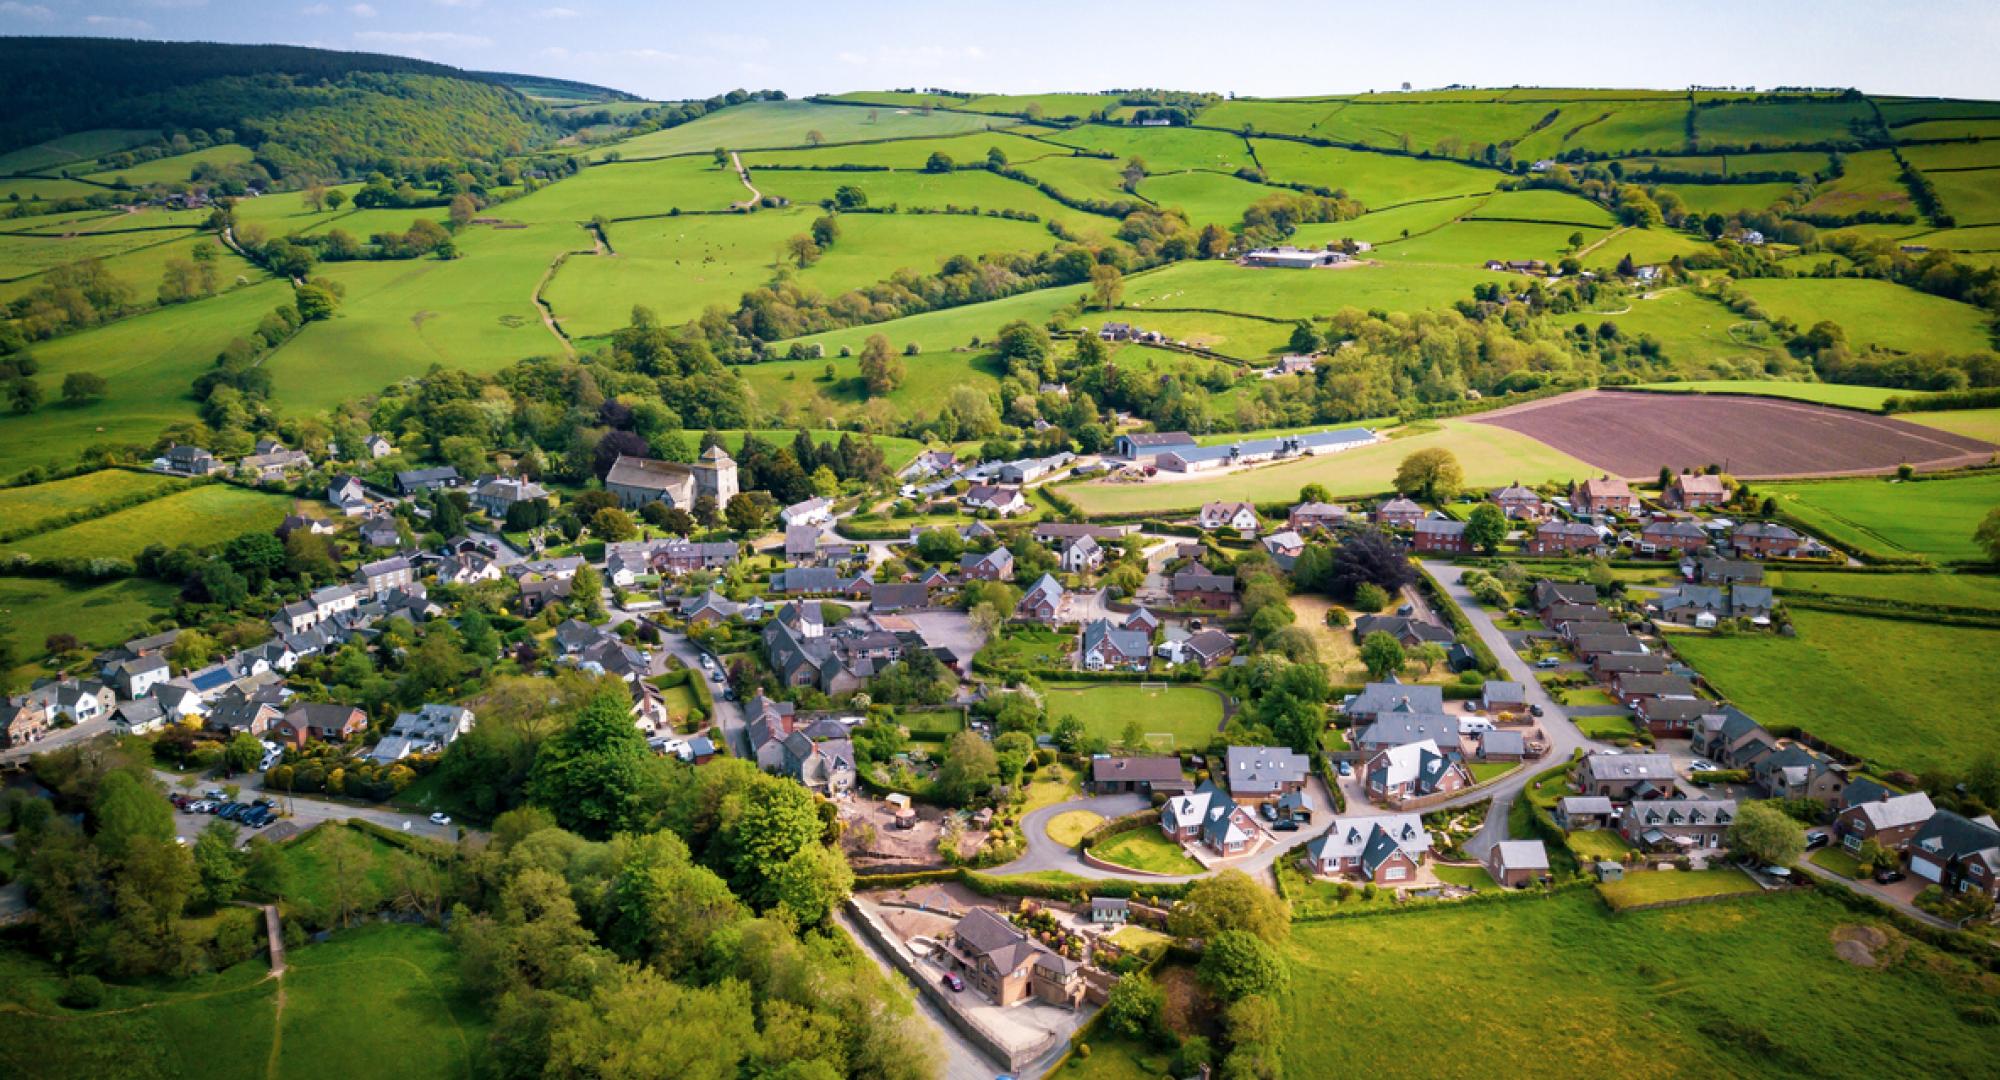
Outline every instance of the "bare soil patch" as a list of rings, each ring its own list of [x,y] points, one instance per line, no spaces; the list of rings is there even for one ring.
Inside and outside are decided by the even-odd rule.
[[[1748,479],[1886,473],[1905,463],[1929,470],[1984,462],[1997,449],[1987,442],[1886,417],[1778,399],[1708,395],[1669,395],[1585,391],[1499,410],[1469,419],[1514,430],[1614,474],[1629,477],[1652,477],[1663,465],[1677,469],[1718,464],[1736,476]]]
[[[1888,932],[1879,927],[1859,924],[1846,924],[1835,928],[1831,935],[1836,955],[1849,964],[1866,968],[1884,967],[1893,962],[1901,950],[1896,941]]]

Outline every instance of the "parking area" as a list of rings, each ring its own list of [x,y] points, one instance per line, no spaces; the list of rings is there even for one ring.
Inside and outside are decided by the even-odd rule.
[[[916,611],[904,615],[932,648],[946,648],[963,663],[969,664],[972,658],[984,646],[986,638],[971,622],[964,612],[945,610]]]

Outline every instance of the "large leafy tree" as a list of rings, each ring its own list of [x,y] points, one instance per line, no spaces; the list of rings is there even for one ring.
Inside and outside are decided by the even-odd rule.
[[[1201,983],[1224,1000],[1235,1001],[1254,995],[1270,994],[1281,988],[1286,980],[1282,962],[1273,947],[1255,935],[1242,930],[1227,930],[1209,942],[1196,973]]]
[[[1766,803],[1750,802],[1742,805],[1725,838],[1729,849],[1739,855],[1755,859],[1767,865],[1785,866],[1797,861],[1804,852],[1804,832],[1797,822],[1777,807]]]
[[[529,776],[530,801],[551,811],[562,826],[588,837],[601,839],[619,831],[636,829],[644,823],[644,796],[657,786],[657,761],[631,720],[627,695],[621,687],[607,686],[590,696],[566,729],[541,747]]]
[[[1326,574],[1326,591],[1338,599],[1350,599],[1361,584],[1373,584],[1392,595],[1413,582],[1415,576],[1408,560],[1388,535],[1378,530],[1368,530],[1346,537],[1334,551],[1331,565]]]
[[[717,839],[720,866],[735,892],[761,910],[777,905],[782,896],[783,869],[802,848],[818,844],[823,830],[812,794],[801,786],[788,780],[758,775],[740,789],[724,796],[720,810],[721,825]]]
[[[1168,928],[1177,937],[1211,940],[1228,930],[1245,931],[1264,941],[1274,943],[1283,940],[1289,931],[1289,912],[1284,901],[1239,870],[1230,869],[1198,881],[1170,912]]]
[[[1394,482],[1396,489],[1403,494],[1420,496],[1429,501],[1448,500],[1457,494],[1464,482],[1462,469],[1454,454],[1446,449],[1435,447],[1414,452],[1407,456],[1399,466]]]
[[[1494,503],[1481,503],[1472,510],[1467,520],[1466,536],[1468,541],[1489,554],[1496,552],[1508,533],[1507,515]]]

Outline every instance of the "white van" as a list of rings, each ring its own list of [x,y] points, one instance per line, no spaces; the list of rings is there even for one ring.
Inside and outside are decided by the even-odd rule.
[[[1459,724],[1461,735],[1468,735],[1483,734],[1495,730],[1495,725],[1491,720],[1484,717],[1463,717]]]

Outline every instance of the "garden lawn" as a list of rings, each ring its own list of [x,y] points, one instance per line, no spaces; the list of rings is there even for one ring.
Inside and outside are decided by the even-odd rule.
[[[1677,635],[1675,650],[1731,701],[1768,726],[1797,726],[1848,752],[1891,767],[1920,771],[1929,768],[1958,770],[1982,749],[1993,745],[2000,728],[1987,704],[2000,697],[2000,668],[1991,659],[2000,655],[2000,631],[1793,609],[1797,637]]]
[[[1512,772],[1522,766],[1518,763],[1510,762],[1475,762],[1468,766],[1475,783],[1482,784]]]
[[[1849,879],[1861,878],[1860,865],[1856,858],[1840,847],[1828,846],[1809,855],[1809,861],[1822,868]]]
[[[1596,861],[1621,861],[1630,848],[1616,831],[1609,829],[1588,829],[1573,831],[1567,834],[1567,843],[1578,861],[1585,864]]]
[[[1829,899],[1805,891],[1751,903],[1612,915],[1587,893],[1478,906],[1442,904],[1386,918],[1358,918],[1295,926],[1288,948],[1291,982],[1283,1003],[1287,1076],[1476,1077],[1520,1072],[1543,1078],[1626,1076],[1872,1076],[1907,1072],[1904,1045],[1882,1037],[1881,1016],[1925,1033],[1925,1070],[1933,1075],[1978,1075],[1989,1071],[1992,1033],[1960,1012],[1990,1001],[1976,989],[1972,965],[1908,940],[1906,959],[1878,970],[1852,966],[1836,956],[1831,935],[1842,926],[1873,923]],[[1409,1039],[1408,1019],[1424,1016],[1425,1038]],[[1340,1002],[1341,1023],[1325,1022],[1330,1002]]]
[[[1597,889],[1611,906],[1617,910],[1666,901],[1736,895],[1761,892],[1760,887],[1742,871],[1734,868],[1720,868],[1697,871],[1661,870],[1627,872],[1620,880],[1598,884]]]
[[[1085,810],[1073,810],[1055,815],[1049,820],[1045,830],[1050,839],[1065,847],[1074,847],[1082,836],[1105,821],[1101,815]]]
[[[1805,329],[1827,319],[1841,326],[1849,342],[1911,352],[1981,353],[1992,349],[1987,317],[1976,307],[1882,280],[1858,279],[1774,278],[1741,280],[1735,285],[1772,316],[1786,318]]]
[[[1142,827],[1112,837],[1095,845],[1091,851],[1097,858],[1131,869],[1166,875],[1197,874],[1202,872],[1201,865],[1187,856],[1179,845],[1166,837],[1155,827]]]
[[[1984,554],[1971,537],[1989,509],[2000,504],[2000,475],[1989,474],[1905,483],[1873,478],[1762,485],[1759,490],[1778,499],[1781,510],[1839,545],[1884,558],[1923,558],[1938,562],[1982,561]]]
[[[1204,749],[1216,735],[1222,720],[1222,698],[1214,691],[1203,687],[1174,684],[1162,689],[1142,686],[1137,682],[1050,684],[1045,697],[1049,715],[1058,721],[1064,715],[1076,716],[1089,735],[1117,743],[1129,723],[1136,721],[1146,735],[1169,734],[1178,749]]]
[[[0,533],[19,533],[77,511],[149,493],[162,492],[180,486],[180,480],[159,474],[107,469],[37,485],[0,489]]]
[[[1495,883],[1486,869],[1480,865],[1450,865],[1434,863],[1431,868],[1434,875],[1443,882],[1477,890],[1494,889]]]
[[[291,510],[293,501],[288,497],[219,484],[209,484],[135,506],[112,514],[30,537],[3,549],[10,553],[23,553],[40,560],[106,558],[130,560],[149,544],[213,546],[246,532],[265,532],[275,527]]]

